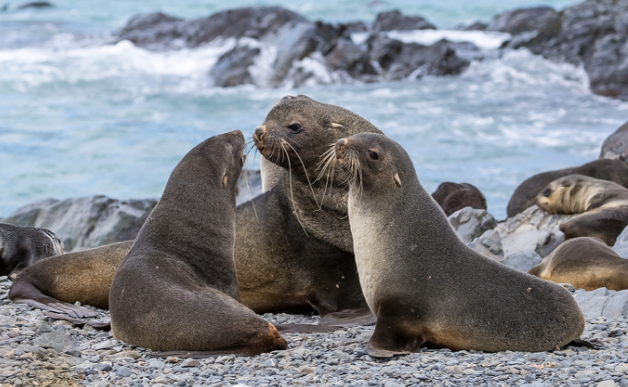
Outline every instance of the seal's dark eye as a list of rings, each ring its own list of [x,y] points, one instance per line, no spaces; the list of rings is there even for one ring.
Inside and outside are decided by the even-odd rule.
[[[369,150],[368,152],[371,159],[376,160],[380,159],[379,158],[379,157],[378,153]]]
[[[547,197],[549,197],[551,194],[552,190],[548,188],[544,192],[543,190],[542,196]]]
[[[300,124],[296,123],[288,126],[288,130],[289,128],[292,132],[297,133],[301,131],[302,130],[302,126]]]

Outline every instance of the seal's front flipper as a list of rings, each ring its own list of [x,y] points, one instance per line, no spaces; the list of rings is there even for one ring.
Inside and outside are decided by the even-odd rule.
[[[374,347],[370,340],[366,347],[366,351],[368,355],[374,358],[390,358],[394,356],[403,355],[407,355],[411,352],[403,351],[392,351],[384,349]]]
[[[99,315],[99,313],[86,308],[63,302],[55,299],[44,294],[27,280],[22,278],[17,275],[10,289],[8,297],[14,302],[19,303],[23,303],[34,307],[53,312],[65,314],[75,318],[79,318],[94,317]]]
[[[595,339],[588,341],[580,339],[577,339],[570,342],[563,347],[564,348],[565,348],[569,346],[586,347],[586,348],[598,350],[603,349],[603,345],[601,344],[599,340]]]
[[[376,324],[377,318],[372,313],[369,308],[362,308],[360,309],[347,309],[327,314],[321,318],[320,325],[333,326],[371,326]]]

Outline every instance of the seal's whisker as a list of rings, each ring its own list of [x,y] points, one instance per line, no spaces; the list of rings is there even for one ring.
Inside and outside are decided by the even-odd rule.
[[[312,184],[310,180],[308,175],[307,170],[302,159],[298,153],[295,149],[291,144],[284,140],[282,140],[282,144],[287,144],[294,152],[296,156],[297,156],[301,163],[308,183],[308,185],[311,191],[316,204],[319,208],[320,210],[321,206],[319,204],[313,189]]]
[[[289,168],[289,185],[292,203],[293,205],[293,212],[297,220],[301,226],[307,237],[309,235],[306,230],[298,216],[298,212],[295,204],[293,187],[292,184],[292,175],[290,159],[289,159],[287,151],[284,147],[283,144],[280,144],[281,148],[286,155],[287,157]]]

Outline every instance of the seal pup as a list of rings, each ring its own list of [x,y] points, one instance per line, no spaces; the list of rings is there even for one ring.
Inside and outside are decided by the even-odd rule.
[[[115,337],[128,343],[161,351],[225,351],[250,355],[288,348],[286,342],[273,325],[265,321],[239,302],[238,283],[233,259],[235,235],[235,193],[237,180],[243,165],[244,137],[240,131],[233,131],[204,141],[189,152],[172,172],[161,198],[137,236],[132,248],[119,267],[112,284],[109,298],[112,330]]]
[[[552,214],[581,214],[559,225],[559,229],[565,234],[565,239],[587,236],[601,238],[608,246],[613,246],[618,236],[628,224],[628,189],[611,181],[596,179],[582,175],[569,175],[555,180],[547,185],[536,198],[537,205],[543,210]]]
[[[535,204],[535,198],[543,189],[549,183],[561,177],[573,174],[579,174],[603,180],[612,181],[625,187],[628,188],[628,166],[620,160],[600,159],[585,164],[581,166],[542,173],[533,176],[527,179],[516,188],[507,206],[507,216],[512,217]]]
[[[56,236],[52,231],[43,228],[23,227],[5,223],[0,223],[0,276],[4,276],[8,275],[14,271],[19,271],[29,266],[43,258],[64,253],[64,245]]]
[[[586,237],[580,237],[565,241],[553,252],[543,259],[541,263],[528,271],[528,273],[549,281],[560,283],[570,283],[576,288],[581,288],[589,291],[604,287],[610,290],[621,290],[628,289],[628,260],[623,258],[618,255],[602,241],[596,238]]]
[[[438,203],[445,213],[448,216],[461,209],[469,206],[475,209],[487,209],[487,203],[485,197],[477,187],[467,183],[461,183],[445,182],[440,184],[436,191],[432,195],[433,199]]]
[[[10,289],[8,297],[15,302],[25,303],[32,306],[59,313],[65,313],[71,316],[80,318],[93,316],[98,314],[90,310],[73,304],[77,301],[103,309],[109,309],[109,294],[112,282],[118,267],[133,245],[133,241],[125,241],[106,245],[86,250],[49,257],[12,276],[13,283]]]
[[[313,310],[322,315],[343,310],[362,309],[370,315],[360,288],[353,252],[353,245],[347,215],[347,188],[341,185],[343,176],[340,171],[330,168],[333,157],[333,144],[340,138],[362,132],[382,133],[367,120],[344,108],[319,102],[305,96],[286,96],[271,109],[262,125],[255,130],[254,139],[256,147],[272,169],[270,175],[262,174],[262,179],[268,181],[268,191],[248,202],[240,205],[237,210],[235,259],[242,303],[259,313],[276,312],[309,312]]]
[[[338,162],[347,173],[349,187],[348,212],[360,282],[369,307],[377,319],[375,330],[367,346],[367,352],[373,357],[389,357],[416,351],[421,345],[456,350],[471,349],[491,352],[508,350],[533,352],[554,350],[578,338],[584,330],[584,317],[570,293],[562,287],[507,267],[484,257],[468,247],[458,238],[439,206],[420,184],[410,157],[398,143],[379,134],[362,133],[336,142],[336,155]]]

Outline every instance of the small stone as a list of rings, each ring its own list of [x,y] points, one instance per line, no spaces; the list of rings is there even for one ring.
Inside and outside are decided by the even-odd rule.
[[[172,364],[180,362],[178,357],[173,357],[171,356],[166,358],[165,362],[168,363]]]
[[[115,355],[116,358],[125,357],[129,357],[135,359],[139,359],[141,356],[139,352],[137,351],[123,351],[116,354]]]
[[[183,367],[197,367],[201,364],[199,360],[195,359],[189,359],[180,366]]]
[[[393,381],[386,381],[384,385],[384,387],[406,387],[402,384],[400,384]]]
[[[596,387],[616,387],[616,385],[614,381],[612,380],[605,380],[598,383],[597,383]]]
[[[92,346],[93,349],[98,350],[108,350],[118,345],[118,344],[117,340],[108,340],[103,342]]]
[[[122,377],[128,377],[132,375],[131,371],[129,368],[122,366],[117,369],[116,374]]]

